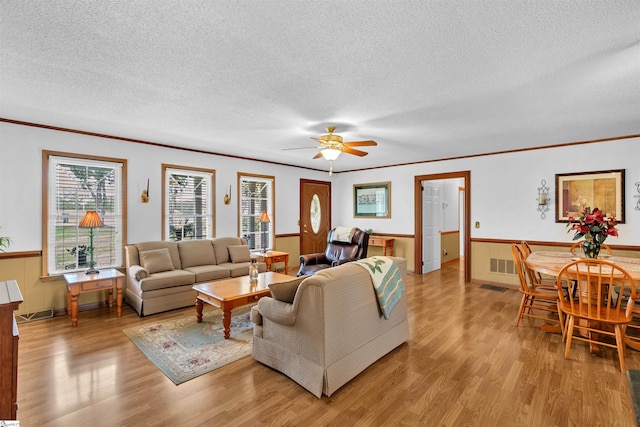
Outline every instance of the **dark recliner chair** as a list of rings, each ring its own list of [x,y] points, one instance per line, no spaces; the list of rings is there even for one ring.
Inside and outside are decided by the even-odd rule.
[[[353,235],[349,243],[334,240],[335,229],[331,230],[328,235],[328,243],[326,251],[322,253],[309,254],[300,256],[300,269],[296,276],[310,275],[322,269],[333,267],[349,262],[365,258],[367,257],[369,235],[362,230],[355,228]]]

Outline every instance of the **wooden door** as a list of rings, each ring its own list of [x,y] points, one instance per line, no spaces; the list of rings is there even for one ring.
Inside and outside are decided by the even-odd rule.
[[[331,227],[331,182],[317,181],[300,179],[300,254],[321,253],[325,252],[327,245],[327,237]]]
[[[422,272],[423,274],[440,269],[441,265],[440,249],[441,245],[441,228],[442,218],[440,205],[441,203],[440,196],[441,190],[439,185],[433,182],[425,181],[423,184],[423,211],[422,209],[423,221],[422,239],[423,247],[423,265]]]

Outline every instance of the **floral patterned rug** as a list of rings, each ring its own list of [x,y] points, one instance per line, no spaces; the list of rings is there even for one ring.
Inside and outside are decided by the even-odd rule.
[[[205,307],[202,323],[197,323],[195,313],[164,320],[156,323],[149,323],[136,327],[122,330],[130,339],[164,374],[176,384],[184,382],[250,355],[252,350],[253,325],[249,316],[251,305],[232,310],[231,337],[225,340],[222,322],[222,311],[213,307]]]

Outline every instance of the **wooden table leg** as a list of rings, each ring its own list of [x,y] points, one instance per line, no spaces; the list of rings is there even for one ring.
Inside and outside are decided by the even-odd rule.
[[[197,319],[197,323],[202,323],[203,314],[203,305],[204,305],[203,301],[198,298],[196,298],[196,307]]]
[[[78,323],[78,293],[70,293],[71,316],[72,323],[72,327],[76,327]]]
[[[284,274],[288,274],[289,271],[288,262],[289,259],[288,254],[285,258],[284,266],[285,268]]]
[[[113,288],[110,288],[109,290],[108,288],[107,304],[109,308],[112,308],[113,306]]]
[[[231,309],[225,309],[223,312],[223,317],[224,335],[225,339],[229,339],[230,335],[231,315]]]
[[[122,293],[122,288],[120,285],[116,290],[116,302],[117,312],[117,316],[120,317],[122,316],[122,302],[123,298]]]

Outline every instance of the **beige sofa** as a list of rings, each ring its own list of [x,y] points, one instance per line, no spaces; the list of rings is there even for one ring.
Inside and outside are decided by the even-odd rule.
[[[322,270],[301,280],[290,303],[285,298],[275,299],[271,297],[262,298],[252,309],[252,320],[255,324],[252,355],[254,359],[287,375],[317,397],[329,396],[384,355],[408,340],[409,332],[407,317],[406,291],[391,312],[388,320],[381,314],[371,277],[365,269],[352,262],[336,267]],[[406,278],[407,262],[402,258],[392,258],[397,265],[402,277]]]
[[[248,275],[250,260],[250,253],[245,239],[234,237],[223,237],[206,240],[195,240],[175,242],[169,241],[152,241],[128,245],[125,246],[127,280],[124,300],[142,316],[188,306],[195,304],[195,292],[191,288],[195,284],[244,275]],[[260,272],[266,271],[266,264],[259,261],[258,266]]]

